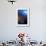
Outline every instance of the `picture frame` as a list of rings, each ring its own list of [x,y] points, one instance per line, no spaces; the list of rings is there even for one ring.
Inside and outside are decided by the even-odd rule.
[[[17,8],[16,11],[16,26],[20,26],[18,27],[22,26],[21,27],[29,26],[30,22],[30,8]]]

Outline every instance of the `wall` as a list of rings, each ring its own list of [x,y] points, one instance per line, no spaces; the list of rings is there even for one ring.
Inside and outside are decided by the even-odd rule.
[[[7,2],[7,0],[0,0],[0,40],[12,40],[10,39],[14,40],[15,40],[15,39],[17,36],[18,32],[25,32],[31,35],[31,38],[34,40],[38,40],[36,41],[44,40],[42,41],[46,40],[45,34],[46,36],[46,30],[45,32],[46,28],[46,20],[45,22],[46,18],[46,14],[45,11],[46,13],[45,4],[45,0],[17,0],[16,4],[15,2],[13,6],[11,3]],[[24,8],[22,7],[31,8],[32,8],[32,17],[30,14],[30,27],[16,27],[16,9],[18,8],[22,8],[20,7]]]

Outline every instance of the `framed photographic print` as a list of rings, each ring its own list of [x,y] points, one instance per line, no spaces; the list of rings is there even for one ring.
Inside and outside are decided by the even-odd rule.
[[[29,18],[30,20],[29,16],[30,12],[29,14],[30,10],[29,8],[17,8],[16,13],[16,17],[17,17],[16,21],[16,25],[19,26],[29,26]]]

